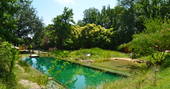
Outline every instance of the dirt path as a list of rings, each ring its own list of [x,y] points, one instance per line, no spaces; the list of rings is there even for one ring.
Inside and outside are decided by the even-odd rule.
[[[126,58],[111,58],[111,60],[121,60],[128,61],[132,61],[136,59]]]
[[[128,61],[140,63],[144,63],[144,61],[142,60],[137,59],[125,58],[112,58],[109,60],[119,60]]]
[[[33,81],[26,80],[20,80],[19,83],[20,84],[29,89],[43,89],[36,83],[31,82]]]
[[[106,60],[111,60],[111,61],[115,60],[128,61],[138,63],[144,63],[146,61],[137,59],[125,58],[111,58]],[[93,63],[95,61],[93,60],[89,60],[91,59],[87,60],[79,60],[80,62],[87,63]]]

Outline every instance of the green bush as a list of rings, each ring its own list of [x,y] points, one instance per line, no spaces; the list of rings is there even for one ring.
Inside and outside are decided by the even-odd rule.
[[[15,77],[14,72],[13,74],[13,70],[15,63],[15,62],[18,58],[18,52],[10,43],[6,42],[1,42],[0,45],[0,77],[5,85],[6,85],[7,89],[14,89],[16,84]]]
[[[165,51],[165,50],[169,50],[170,48],[170,39],[169,41],[170,35],[170,26],[169,21],[162,21],[158,19],[154,19],[156,20],[150,20],[146,21],[145,25],[146,27],[146,28],[143,33],[137,34],[133,36],[133,40],[127,44],[130,50],[134,53],[136,57],[146,56],[150,56],[149,61],[150,61],[155,64],[159,64],[159,65],[163,63],[163,61],[165,61],[164,55],[165,56],[166,56]]]
[[[18,51],[13,47],[15,46],[13,46],[7,42],[3,42],[1,43],[0,44],[0,68],[3,70],[10,72],[12,72],[16,59],[18,59],[19,55],[18,57]]]
[[[143,33],[134,35],[133,40],[129,43],[128,44],[130,49],[134,52],[140,56],[147,56],[153,54],[155,52],[162,52],[168,49],[170,49],[170,39],[169,41],[170,35],[170,25],[169,23],[161,22],[158,20],[152,20],[154,21],[150,21],[150,22],[145,24],[146,28],[144,32]]]
[[[112,36],[114,35],[114,31],[113,33],[112,29],[106,29],[98,25],[92,24],[88,24],[82,27],[76,26],[72,27],[72,32],[71,37],[65,40],[65,48],[77,49],[82,48],[91,48],[95,47],[106,48],[110,48],[110,47],[112,43]]]

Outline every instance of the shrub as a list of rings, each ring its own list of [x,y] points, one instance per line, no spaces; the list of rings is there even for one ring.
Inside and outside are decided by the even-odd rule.
[[[1,42],[0,45],[0,77],[5,85],[6,85],[7,89],[14,89],[16,84],[15,77],[14,72],[13,74],[13,70],[15,63],[15,62],[18,58],[18,52],[10,43],[6,42]]]
[[[146,28],[143,33],[137,34],[133,36],[133,40],[127,44],[130,50],[135,54],[136,54],[137,57],[146,56],[152,55],[151,56],[150,61],[155,64],[162,64],[165,58],[164,59],[165,54],[164,51],[170,49],[170,39],[169,41],[170,35],[170,26],[169,21],[165,22],[166,21],[161,21],[157,19],[155,20],[154,20],[145,21],[149,23],[145,23]]]
[[[72,31],[73,31],[72,38],[70,40],[66,40],[71,43],[73,44],[67,46],[67,47],[71,47],[75,45],[76,46],[72,48],[89,48],[96,47],[105,48],[109,48],[110,45],[111,47],[112,39],[112,35],[115,33],[111,30],[113,29],[106,29],[98,25],[92,24],[88,24],[83,27],[74,27]]]
[[[16,59],[18,59],[18,52],[12,45],[7,42],[4,42],[0,43],[0,68],[5,71],[12,72]]]

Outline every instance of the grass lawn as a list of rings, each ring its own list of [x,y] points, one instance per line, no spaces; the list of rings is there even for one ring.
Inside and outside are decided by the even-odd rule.
[[[130,73],[133,71],[136,71],[134,70],[138,69],[138,65],[135,63],[133,63],[129,61],[118,60],[114,60],[110,61],[112,60],[108,60],[106,61],[101,61],[92,63],[92,65],[93,65],[105,68],[117,71],[120,71]]]
[[[71,59],[76,60],[74,59],[88,60],[88,59],[95,60],[104,60],[110,58],[117,57],[121,57],[125,58],[130,56],[127,54],[115,51],[101,49],[99,48],[92,48],[90,49],[83,49],[72,51],[71,51],[63,50],[65,51],[61,50],[57,50],[52,53],[58,58],[67,59]]]

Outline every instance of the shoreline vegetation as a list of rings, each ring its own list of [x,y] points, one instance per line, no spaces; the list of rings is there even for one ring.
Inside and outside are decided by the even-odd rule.
[[[19,60],[16,65],[15,71],[14,69],[16,76],[17,74],[16,79],[18,80],[18,84],[22,86],[22,88],[17,87],[19,88],[17,89],[36,89],[34,88],[39,89],[47,89],[49,88],[52,89],[50,88],[54,89],[52,88],[56,89],[54,88],[61,89],[66,89],[65,86],[58,82],[54,80],[50,77],[49,77],[41,72],[34,68],[30,65],[24,61],[21,60],[23,58],[29,57],[31,55],[29,54],[21,54],[20,56],[20,60]],[[41,55],[46,56],[44,53]]]

